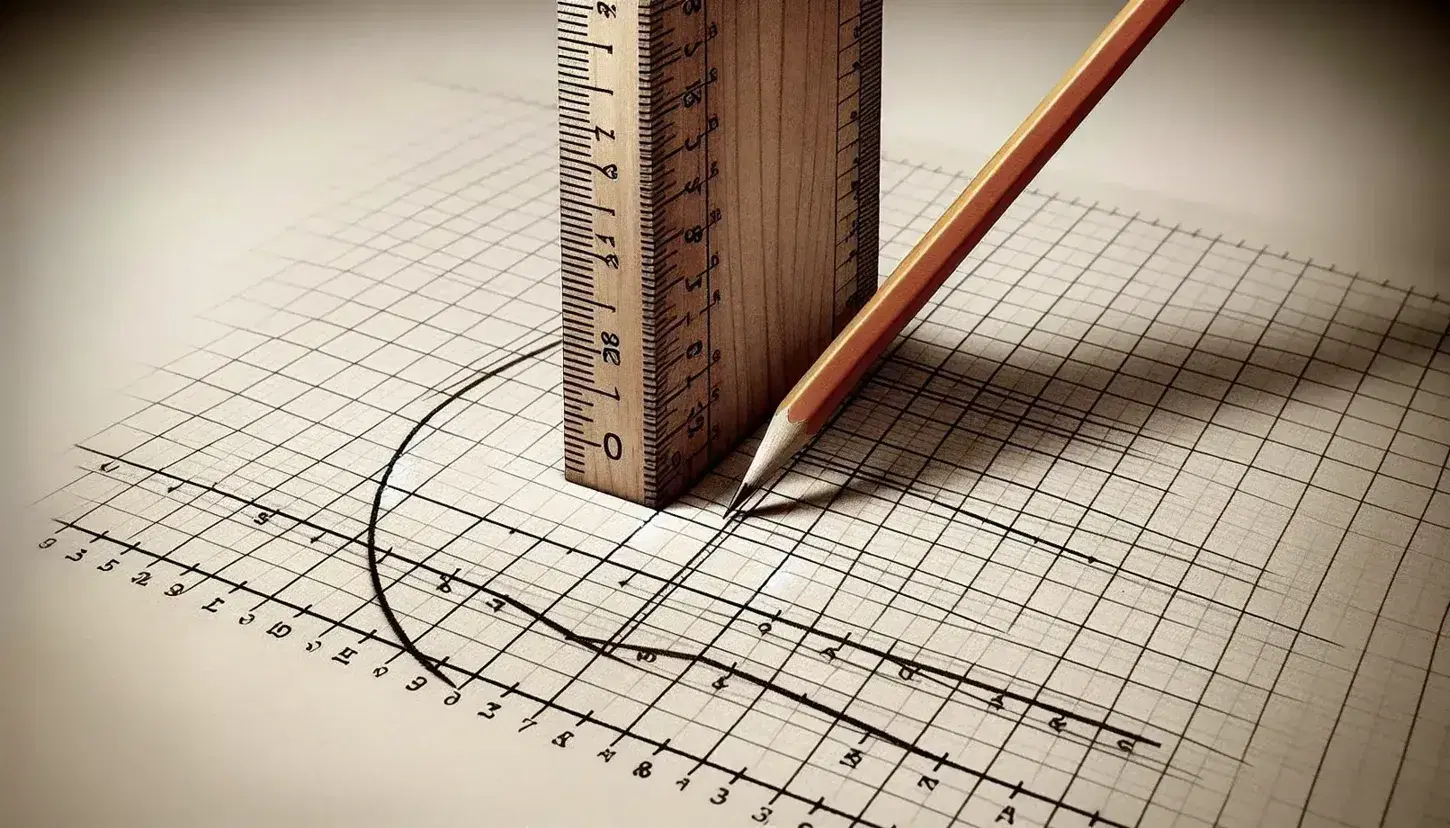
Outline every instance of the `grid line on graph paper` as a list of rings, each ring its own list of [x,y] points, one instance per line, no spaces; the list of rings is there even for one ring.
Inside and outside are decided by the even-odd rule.
[[[134,413],[82,443],[77,479],[45,502],[69,533],[175,571],[189,588],[210,583],[321,624],[319,636],[391,646],[389,666],[413,660],[462,694],[489,689],[568,716],[699,772],[758,787],[769,806],[853,825],[1052,825],[1393,824],[1439,812],[1450,682],[1437,652],[1449,600],[1450,305],[1441,300],[1105,207],[1034,190],[1022,196],[874,369],[857,393],[743,522],[721,522],[749,445],[668,510],[655,512],[562,482],[555,123],[547,107],[458,91],[458,106],[376,167],[376,178],[257,253],[258,283],[207,313],[216,336],[134,384]],[[968,177],[889,159],[881,171],[881,272],[889,272]]]

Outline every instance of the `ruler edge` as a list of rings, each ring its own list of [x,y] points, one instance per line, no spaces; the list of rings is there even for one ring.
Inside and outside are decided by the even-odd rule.
[[[659,508],[660,490],[658,485],[660,386],[657,354],[659,305],[661,301],[656,265],[656,238],[665,213],[660,207],[659,168],[665,163],[652,150],[660,124],[656,122],[655,85],[661,79],[658,64],[653,58],[657,46],[655,25],[663,25],[664,14],[655,15],[655,7],[666,0],[634,0],[639,4],[640,68],[639,147],[642,159],[640,164],[641,256],[640,288],[642,299],[641,318],[642,394],[644,398],[642,414],[641,476],[642,484],[639,502],[648,508]]]

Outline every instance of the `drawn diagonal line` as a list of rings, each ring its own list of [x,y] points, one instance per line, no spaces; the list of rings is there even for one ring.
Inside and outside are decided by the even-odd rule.
[[[971,767],[928,753],[907,740],[882,730],[853,716],[812,699],[800,692],[781,687],[730,665],[726,665],[706,655],[686,653],[666,649],[626,644],[613,644],[613,648],[652,653],[656,655],[707,665],[727,674],[757,685],[767,687],[773,692],[907,752],[936,761],[979,779],[1012,789],[1014,784]],[[1127,828],[1121,824],[1100,816],[1094,812],[1072,806],[1053,797],[1023,788],[1021,793],[1046,804],[1054,805],[1092,819],[1098,824]],[[607,643],[600,639],[584,639],[599,645]]]

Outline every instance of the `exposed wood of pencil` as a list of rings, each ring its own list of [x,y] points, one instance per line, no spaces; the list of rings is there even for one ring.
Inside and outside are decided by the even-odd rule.
[[[1183,0],[1134,0],[1128,3],[928,232],[902,262],[876,294],[832,343],[782,402],[777,411],[812,434],[819,429],[859,381],[861,376],[969,253],[1174,12]]]

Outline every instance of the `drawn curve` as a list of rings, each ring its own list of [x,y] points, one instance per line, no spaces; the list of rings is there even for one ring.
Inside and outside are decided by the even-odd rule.
[[[505,371],[561,345],[563,340],[552,340],[546,344],[521,353],[492,368],[486,370],[457,390],[447,395],[432,409],[418,420],[395,450],[384,468],[375,491],[366,531],[366,554],[368,570],[376,601],[386,621],[404,650],[432,675],[453,689],[457,686],[435,663],[421,652],[399,622],[388,601],[381,577],[376,539],[377,526],[381,515],[381,500],[395,466],[418,433],[445,408],[475,388]]]

